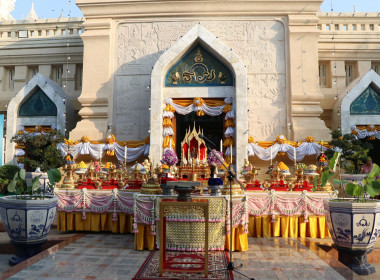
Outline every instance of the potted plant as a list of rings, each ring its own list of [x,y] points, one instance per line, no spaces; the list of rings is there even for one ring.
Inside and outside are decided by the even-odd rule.
[[[339,260],[359,275],[368,275],[375,272],[375,268],[367,262],[367,255],[373,250],[373,246],[380,233],[380,200],[369,199],[380,194],[380,180],[375,180],[376,176],[380,174],[380,167],[375,164],[370,173],[365,176],[362,180],[347,184],[345,189],[346,193],[351,198],[337,198],[326,200],[324,202],[326,221],[331,235],[334,242],[334,246],[338,251],[338,256]],[[324,169],[325,176],[332,178],[335,172],[331,167],[336,165],[335,161],[338,161],[338,157],[334,157],[329,166]],[[341,180],[333,180],[333,183],[341,185],[346,182]]]
[[[64,135],[58,131],[52,130],[48,132],[42,134],[25,133],[17,134],[13,136],[11,141],[17,143],[20,147],[24,149],[25,153],[24,157],[20,159],[20,163],[23,163],[26,171],[31,172],[35,171],[38,167],[43,173],[52,168],[59,168],[64,165],[64,161],[60,151],[56,148],[58,144],[64,142]]]
[[[340,162],[340,166],[345,170],[345,174],[341,175],[343,179],[346,179],[351,181],[365,178],[365,174],[360,174],[360,168],[365,162],[368,157],[368,153],[373,147],[369,142],[363,142],[354,135],[352,134],[348,134],[342,135],[341,130],[334,130],[331,132],[332,140],[328,143],[335,148],[333,149],[326,150],[326,154],[330,159],[336,150],[341,153]]]
[[[0,196],[3,196],[8,194],[7,186],[9,183],[14,177],[14,175],[21,169],[17,166],[13,165],[2,165],[4,166],[0,166]]]
[[[19,263],[28,258],[33,256],[41,251],[41,246],[47,239],[46,237],[56,214],[56,209],[58,198],[52,195],[47,195],[40,187],[39,176],[32,179],[28,186],[25,178],[25,169],[21,169],[15,174],[13,179],[9,183],[7,187],[8,191],[11,195],[0,197],[0,214],[6,230],[11,240],[11,244],[16,248],[16,255],[9,260],[9,265],[14,265]],[[52,169],[47,171],[49,179],[49,188],[53,189],[55,184],[61,180],[61,172],[57,169]]]

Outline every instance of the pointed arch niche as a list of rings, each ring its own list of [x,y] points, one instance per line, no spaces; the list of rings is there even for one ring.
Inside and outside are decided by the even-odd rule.
[[[371,69],[368,73],[363,76],[352,88],[343,99],[341,105],[341,126],[343,134],[350,133],[352,125],[380,125],[380,76]]]
[[[67,97],[66,94],[60,86],[53,81],[38,73],[10,100],[7,110],[6,145],[6,156],[5,160],[8,165],[14,163],[15,143],[11,143],[12,136],[16,134],[20,126],[54,126],[58,130],[65,134],[66,124],[66,119],[68,123],[67,130],[75,126],[74,119],[74,111],[69,101],[66,101]]]
[[[206,98],[218,98],[233,97],[233,108],[235,112],[235,136],[236,146],[234,151],[237,171],[243,165],[247,152],[248,137],[247,92],[247,74],[244,65],[240,59],[235,53],[201,25],[197,24],[171,47],[164,53],[160,57],[155,64],[151,77],[151,95],[150,136],[153,156],[156,162],[161,158],[163,149],[162,144],[163,137],[162,116],[166,98],[193,98],[197,97]],[[216,73],[216,80],[208,85],[194,85],[189,86],[183,85],[169,85],[170,81],[169,70],[174,69],[182,58],[186,59],[186,55],[194,49],[197,45],[201,46],[214,58],[222,63],[230,72],[233,77],[232,82],[228,84],[218,84],[218,77],[219,73]]]

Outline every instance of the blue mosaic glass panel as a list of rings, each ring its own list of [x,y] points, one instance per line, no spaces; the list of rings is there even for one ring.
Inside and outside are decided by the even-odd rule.
[[[351,115],[380,115],[380,94],[378,90],[374,87],[371,85],[369,85],[366,90],[364,90],[362,94],[353,101],[350,107],[350,111]]]
[[[50,98],[39,88],[38,89],[38,90],[24,101],[20,107],[19,111],[19,115],[20,117],[45,116],[57,116],[57,108],[56,106]]]
[[[165,86],[170,87],[181,87],[186,86],[199,87],[222,86],[233,86],[234,82],[234,77],[229,69],[217,58],[206,50],[202,45],[198,44],[183,56],[167,73],[165,80]]]

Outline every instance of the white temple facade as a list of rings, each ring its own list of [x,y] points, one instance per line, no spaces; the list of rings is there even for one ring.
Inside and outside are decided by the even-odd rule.
[[[0,110],[6,114],[6,106],[36,71],[58,83],[65,91],[78,116],[75,126],[67,135],[71,140],[80,140],[84,135],[93,140],[104,140],[111,132],[120,141],[144,140],[149,135],[153,158],[159,159],[163,153],[165,139],[164,110],[168,99],[177,102],[191,102],[196,98],[220,102],[230,97],[235,121],[231,136],[234,140],[233,152],[237,168],[241,167],[247,155],[248,138],[253,137],[255,141],[273,141],[280,135],[295,141],[302,141],[309,136],[328,141],[331,129],[342,127],[340,113],[351,104],[341,103],[351,86],[372,68],[372,75],[380,74],[380,20],[377,13],[319,13],[322,0],[280,1],[269,0],[235,1],[173,1],[89,0],[76,0],[84,15],[84,19],[34,19],[30,21],[3,21],[0,25],[0,83],[2,87]],[[188,123],[176,112],[172,120],[173,140],[177,144],[181,142],[180,126]],[[202,56],[206,83],[198,74],[200,67],[189,55],[198,51]],[[225,137],[224,116],[212,119],[220,125],[221,137]],[[226,72],[231,74],[230,84],[222,83]],[[351,123],[347,125],[380,125],[376,123]],[[188,73],[195,73],[188,82]],[[179,83],[174,83],[178,73]]]

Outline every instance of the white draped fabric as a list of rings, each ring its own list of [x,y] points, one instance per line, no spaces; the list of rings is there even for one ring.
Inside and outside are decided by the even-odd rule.
[[[223,113],[223,109],[225,105],[213,107],[210,107],[205,104],[202,104],[202,105],[198,107],[193,104],[191,104],[187,106],[182,106],[175,103],[174,102],[171,98],[166,98],[166,104],[168,104],[172,106],[176,111],[178,113],[182,115],[186,115],[194,111],[204,111],[205,114],[212,116],[217,116]]]
[[[24,156],[25,155],[25,151],[22,149],[15,149],[15,156],[18,156],[16,157],[20,156]]]
[[[111,144],[93,144],[89,142],[85,143],[82,142],[75,145],[70,145],[70,153],[73,155],[74,159],[81,155],[91,155],[94,159],[99,159],[103,157],[106,150],[114,151],[116,156],[119,161],[124,161],[125,151],[125,147],[120,145],[115,142]],[[140,157],[144,155],[145,156],[149,154],[149,149],[150,145],[146,144],[136,148],[127,148],[127,162],[132,162],[136,160]],[[57,147],[61,152],[63,156],[67,154],[68,150],[68,144],[60,143]]]
[[[368,137],[375,137],[376,139],[380,139],[380,131],[376,130],[376,129],[373,131],[368,131],[367,129],[361,130],[359,130],[355,125],[351,127],[353,131],[355,131],[357,132],[356,136],[360,139],[362,139]]]
[[[248,143],[248,155],[251,156],[257,155],[261,160],[267,161],[276,157],[279,152],[285,152],[290,159],[294,161],[294,149],[296,153],[296,160],[299,161],[303,160],[305,156],[310,155],[318,155],[321,151],[321,145],[317,143],[313,142],[303,142],[299,147],[295,148],[287,143],[283,144],[276,143],[270,147],[264,148],[254,143]],[[322,150],[324,151],[328,150],[322,146]]]

